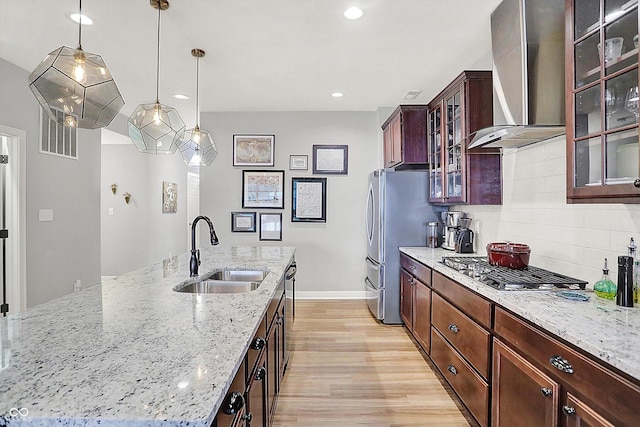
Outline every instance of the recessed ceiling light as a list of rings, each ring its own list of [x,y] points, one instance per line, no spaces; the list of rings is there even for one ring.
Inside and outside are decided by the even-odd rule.
[[[414,99],[418,97],[420,95],[421,91],[422,90],[408,90],[403,97],[403,99]]]
[[[175,93],[174,98],[181,100],[186,100],[190,99],[188,95],[182,94],[176,94]]]
[[[344,93],[340,92],[335,92],[330,95],[335,98],[340,98],[344,96]]]
[[[67,16],[71,20],[76,23],[80,23],[82,25],[92,25],[94,21],[89,17],[87,15],[75,13],[68,13]]]
[[[351,7],[344,12],[344,17],[351,20],[355,20],[360,18],[363,16],[364,12],[363,10],[357,7]]]

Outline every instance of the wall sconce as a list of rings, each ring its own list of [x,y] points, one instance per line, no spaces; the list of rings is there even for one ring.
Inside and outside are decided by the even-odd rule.
[[[113,194],[115,195],[117,191],[117,184],[113,183],[110,187]]]
[[[126,191],[123,195],[125,200],[125,203],[128,204],[129,204],[131,198],[131,194],[127,192]]]

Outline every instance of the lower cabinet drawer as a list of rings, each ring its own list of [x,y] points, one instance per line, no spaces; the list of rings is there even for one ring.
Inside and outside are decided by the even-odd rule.
[[[485,379],[489,378],[491,334],[434,292],[432,299],[432,323],[438,330],[456,349],[461,354],[465,357],[468,362],[472,364]]]
[[[534,327],[500,307],[496,307],[495,314],[495,333],[509,343],[535,365],[565,386],[568,391],[573,391],[589,404],[595,405],[607,413],[616,425],[627,426],[640,426],[640,411],[637,406],[640,401],[640,387],[626,379],[598,364],[580,353]]]
[[[425,284],[430,286],[432,277],[431,276],[431,269],[403,253],[400,253],[400,259],[401,267],[413,275]]]
[[[482,427],[488,426],[489,402],[489,398],[490,392],[487,382],[475,372],[459,354],[451,347],[437,330],[432,327],[431,344],[431,357],[433,361],[466,406]]]

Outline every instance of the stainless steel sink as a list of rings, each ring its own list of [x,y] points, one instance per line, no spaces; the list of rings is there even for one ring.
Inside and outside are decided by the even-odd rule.
[[[174,291],[184,293],[195,293],[199,294],[208,293],[244,293],[252,291],[258,288],[268,273],[263,270],[243,270],[223,269],[206,276],[199,280],[179,285],[173,288]]]
[[[263,270],[241,270],[223,269],[225,270],[216,271],[211,275],[205,278],[205,280],[222,281],[234,281],[257,282],[261,282],[265,277],[267,273]]]
[[[218,280],[204,280],[196,282],[188,283],[179,287],[174,288],[174,291],[184,293],[195,293],[199,294],[208,293],[244,293],[252,291],[256,289],[260,286],[259,282],[236,281]]]

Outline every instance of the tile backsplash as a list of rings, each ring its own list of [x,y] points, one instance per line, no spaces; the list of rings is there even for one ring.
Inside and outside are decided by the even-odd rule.
[[[626,254],[630,236],[640,245],[640,205],[622,204],[566,204],[566,165],[565,140],[564,136],[517,149],[505,149],[503,153],[503,206],[458,206],[451,208],[464,211],[473,219],[472,228],[476,233],[476,251],[482,254],[486,253],[486,244],[495,241],[510,241],[528,244],[532,248],[530,264],[589,281],[589,288],[602,276],[602,267],[605,256],[609,261],[610,276],[615,283],[617,279],[617,256]]]

